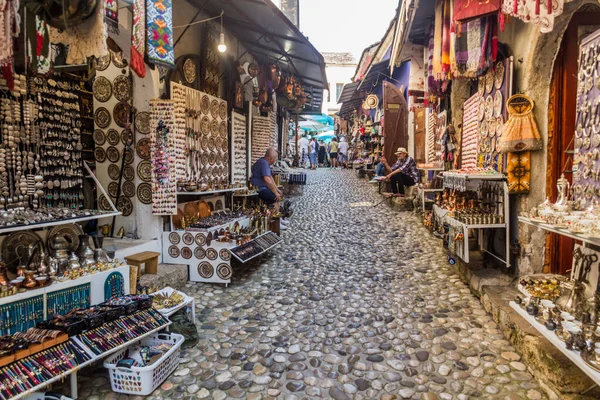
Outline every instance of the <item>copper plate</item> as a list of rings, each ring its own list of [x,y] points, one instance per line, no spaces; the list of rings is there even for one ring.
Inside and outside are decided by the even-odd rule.
[[[169,242],[174,245],[175,245],[179,244],[180,240],[180,235],[176,232],[171,232],[169,235]]]
[[[228,151],[228,143],[227,139],[224,139],[222,143],[222,150],[226,155]]]
[[[112,60],[115,67],[119,68],[123,68],[127,67],[128,63],[126,59],[123,57],[123,53],[122,51],[118,52],[114,52],[111,50],[110,52],[112,56]]]
[[[219,114],[219,104],[217,100],[213,99],[211,102],[210,107],[210,113],[213,119],[214,119],[218,118]]]
[[[210,133],[210,119],[206,116],[204,117],[203,117],[201,121],[200,128],[201,133],[205,135],[209,135]]]
[[[150,144],[150,140],[147,138],[143,138],[137,142],[136,148],[136,152],[139,157],[144,160],[149,160],[151,155]]]
[[[197,233],[195,237],[195,241],[198,246],[203,246],[206,242],[206,235],[205,235],[202,233]]]
[[[492,91],[494,87],[494,84],[495,78],[493,70],[490,68],[487,73],[486,76],[486,94],[491,94]]]
[[[128,102],[131,98],[131,83],[129,77],[126,75],[118,75],[113,81],[113,87],[114,95],[117,100],[121,102]]]
[[[196,64],[192,58],[188,58],[184,63],[182,68],[184,77],[187,83],[193,83],[196,79]]]
[[[95,69],[98,71],[103,71],[107,69],[111,62],[111,52],[108,52],[108,54],[99,58],[96,58],[95,63]]]
[[[203,95],[202,99],[201,100],[201,110],[203,114],[208,115],[210,110],[210,100],[208,96],[209,95]]]
[[[193,234],[189,232],[185,232],[182,237],[183,243],[189,246],[190,244],[191,246],[194,242],[194,236]]]
[[[493,107],[494,115],[492,116],[496,117],[500,116],[502,114],[503,106],[503,97],[502,92],[498,90],[498,91],[495,92],[494,97],[494,103]]]
[[[187,203],[186,203],[183,210],[185,218],[190,219],[197,218],[199,214],[197,204],[194,202],[189,202]]]
[[[63,225],[55,226],[48,231],[48,242],[51,243],[55,240],[56,237],[61,237],[65,238],[67,242],[71,245],[70,251],[74,251],[78,248],[80,243],[79,236],[84,234],[83,230],[80,225],[76,224],[65,224]]]
[[[108,144],[112,146],[116,146],[119,142],[119,132],[114,129],[109,129],[107,132],[107,140]]]
[[[213,137],[210,137],[208,140],[208,149],[211,151],[215,150],[215,141]]]
[[[502,135],[503,128],[504,124],[504,117],[501,115],[497,117],[496,122],[496,137],[501,137]]]
[[[231,259],[231,252],[227,249],[221,249],[219,253],[220,258],[224,261],[230,261]]]
[[[94,118],[95,122],[98,127],[103,129],[108,127],[110,125],[111,121],[111,116],[109,110],[104,107],[100,107],[95,110]]]
[[[128,103],[120,102],[114,106],[113,113],[113,117],[115,122],[119,127],[124,128],[129,121],[131,108]]]
[[[104,194],[100,194],[98,202],[100,210],[107,211],[113,211],[113,210],[108,200]]]
[[[116,204],[118,210],[122,213],[122,215],[126,217],[132,214],[133,210],[133,206],[131,200],[127,197],[123,197],[122,195],[119,199],[117,206]]]
[[[194,251],[194,255],[197,259],[201,260],[205,258],[206,257],[206,253],[204,249],[201,247],[196,247]]]
[[[206,279],[211,278],[214,274],[214,269],[212,265],[208,262],[201,262],[198,266],[198,272],[201,277]]]
[[[118,183],[114,181],[111,181],[108,186],[107,191],[110,197],[115,198],[117,197],[118,189]]]
[[[187,247],[183,247],[181,250],[181,256],[185,259],[189,259],[192,257],[193,253],[191,249]]]
[[[215,137],[219,135],[219,122],[215,119],[214,118],[211,122],[210,130],[212,135],[213,136]]]
[[[136,130],[142,134],[146,134],[150,133],[150,114],[147,112],[140,112],[136,115],[135,120],[135,126]]]
[[[132,165],[125,165],[123,168],[123,178],[127,181],[133,181],[135,178],[135,171]]]
[[[496,63],[496,68],[494,76],[495,77],[494,81],[495,85],[494,85],[497,90],[501,89],[503,85],[505,77],[505,70],[504,63],[501,61]]]
[[[217,267],[217,274],[219,278],[223,280],[227,280],[231,278],[232,274],[232,270],[230,265],[223,263]]]
[[[206,256],[209,260],[213,261],[217,259],[218,254],[216,250],[213,248],[208,248],[206,251]]]
[[[113,89],[111,83],[106,77],[102,76],[96,76],[93,85],[93,91],[94,97],[97,101],[102,102],[106,102],[111,98]]]
[[[106,151],[107,158],[110,162],[115,163],[120,160],[120,155],[119,151],[116,147],[112,146],[109,146]]]
[[[94,142],[97,146],[102,146],[106,141],[106,136],[104,132],[100,129],[96,129],[93,134],[93,138]]]
[[[120,168],[115,164],[110,164],[108,167],[108,173],[109,177],[113,180],[118,180],[119,178],[120,172]]]
[[[222,120],[226,120],[227,116],[227,103],[222,101],[219,107],[219,116]]]
[[[125,149],[124,151],[124,155],[125,163],[128,164],[132,164],[134,161],[134,153],[132,149]]]
[[[144,183],[140,183],[137,188],[137,196],[141,203],[144,204],[151,204],[152,200],[152,189],[150,184],[145,182]]]
[[[201,218],[205,218],[211,215],[211,211],[209,207],[209,203],[208,203],[204,201],[198,201],[197,206],[198,211],[200,219]]]
[[[131,181],[127,181],[123,183],[122,190],[124,195],[130,198],[134,198],[136,194],[136,190],[135,183]]]
[[[94,156],[96,161],[100,163],[103,163],[106,159],[106,154],[105,150],[101,147],[96,147],[94,151]]]
[[[180,250],[179,249],[176,245],[173,245],[169,247],[168,252],[170,257],[173,258],[178,258],[180,254]]]
[[[144,160],[139,163],[137,169],[139,178],[143,181],[145,182],[149,182],[151,180],[151,176],[152,166],[150,161]]]
[[[219,136],[223,138],[226,138],[227,136],[227,125],[225,121],[222,121],[219,126]]]

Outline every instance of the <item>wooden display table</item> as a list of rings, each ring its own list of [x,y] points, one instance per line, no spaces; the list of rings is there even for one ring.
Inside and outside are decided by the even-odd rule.
[[[129,256],[125,257],[125,259],[129,265],[138,267],[140,272],[142,264],[146,265],[145,266],[145,274],[156,274],[158,269],[158,260],[161,253],[149,251],[139,253]]]

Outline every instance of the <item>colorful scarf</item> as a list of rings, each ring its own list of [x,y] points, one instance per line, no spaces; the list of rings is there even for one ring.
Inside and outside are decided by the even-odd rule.
[[[482,54],[480,58],[477,72],[477,76],[481,76],[485,74],[489,68],[493,66],[497,56],[498,44],[496,15],[493,16],[485,17],[485,28],[482,47]]]
[[[451,0],[444,0],[443,5],[443,12],[442,35],[441,60],[441,70],[443,75],[447,76],[450,71],[450,51],[452,15],[451,16],[452,11]]]
[[[479,18],[457,26],[460,31],[457,36],[456,41],[456,65],[453,75],[456,77],[464,77],[473,78],[477,76],[477,71],[481,62],[483,53],[485,55],[484,43],[485,31],[486,23],[485,25],[486,18]]]
[[[146,17],[145,0],[133,0],[133,19],[132,38],[130,67],[139,77],[144,78],[146,73],[144,57],[145,53]]]
[[[50,73],[51,51],[50,40],[47,25],[42,18],[32,13],[26,7],[25,12],[27,13],[26,24],[27,37],[29,42],[27,45],[28,55],[30,67],[33,72],[37,74],[44,75]]]
[[[148,58],[152,63],[169,68],[174,68],[174,54],[172,24],[172,0],[148,0],[146,4],[147,16],[146,14],[147,32],[147,46]]]
[[[437,80],[442,72],[442,61],[441,57],[442,53],[443,23],[443,0],[437,0],[435,8],[434,30],[433,34],[434,40],[433,56],[432,60],[433,70],[433,75]]]
[[[118,0],[106,0],[105,11],[105,20],[107,24],[111,31],[111,32],[118,33]]]

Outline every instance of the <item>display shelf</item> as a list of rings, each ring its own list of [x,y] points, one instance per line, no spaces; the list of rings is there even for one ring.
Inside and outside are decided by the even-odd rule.
[[[425,207],[427,198],[426,197],[427,193],[432,193],[443,192],[444,189],[441,188],[437,189],[425,188],[421,188],[419,194],[421,198],[421,203],[423,212],[425,212]]]
[[[266,248],[265,248],[260,252],[247,259],[243,259],[239,258],[237,254],[234,251],[244,245],[242,245],[232,248],[231,251],[232,256],[236,258],[239,262],[245,263],[265,253],[282,243],[282,239],[278,237],[278,242]],[[273,232],[269,231],[257,237],[249,242],[247,243],[253,242],[262,237],[268,235],[275,235]]]
[[[71,223],[75,223],[99,219],[109,217],[117,216],[123,214],[120,212],[108,212],[103,214],[80,217],[67,218],[45,222],[37,223],[31,223],[27,225],[16,225],[5,227],[0,228],[0,235],[18,231],[27,230],[38,229]]]
[[[593,245],[600,246],[600,238],[594,237],[587,235],[579,233],[570,232],[568,229],[558,228],[546,223],[534,221],[530,218],[519,216],[518,221],[538,228],[539,229],[558,234],[567,237],[580,241],[585,244],[589,244]]]
[[[245,197],[253,197],[258,196],[258,192],[254,192],[256,193],[242,194],[234,194],[234,197],[242,198]]]
[[[189,227],[184,230],[173,230],[173,232],[183,232],[188,231],[192,233],[202,233],[216,231],[223,229],[225,229],[238,222],[241,224],[246,223],[247,219],[249,222],[249,217],[239,217],[219,226],[215,226],[208,228],[189,228]]]
[[[194,298],[180,291],[174,289],[170,287],[166,287],[149,295],[152,296],[165,292],[169,294],[176,292],[184,296],[183,302],[171,308],[167,308],[158,310],[156,310],[166,317],[170,317],[178,311],[185,307],[190,306],[191,308],[192,320],[195,321],[195,302]]]
[[[249,188],[245,187],[240,187],[238,188],[234,188],[219,190],[204,191],[196,192],[185,192],[179,191],[178,190],[177,195],[204,195],[219,194],[233,192],[242,190],[246,190]]]
[[[512,301],[509,304],[516,312],[528,322],[541,334],[547,339],[566,356],[597,384],[600,385],[600,373],[587,365],[578,351],[566,349],[565,343],[560,340],[553,331],[546,329],[544,325],[536,320],[533,316],[531,316],[517,304]]]

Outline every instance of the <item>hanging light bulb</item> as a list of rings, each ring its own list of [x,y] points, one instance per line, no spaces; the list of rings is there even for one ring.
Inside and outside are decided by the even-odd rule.
[[[223,12],[221,15],[221,27],[220,38],[218,47],[218,51],[222,53],[224,53],[225,52],[227,48],[225,42],[225,37],[223,29]]]

